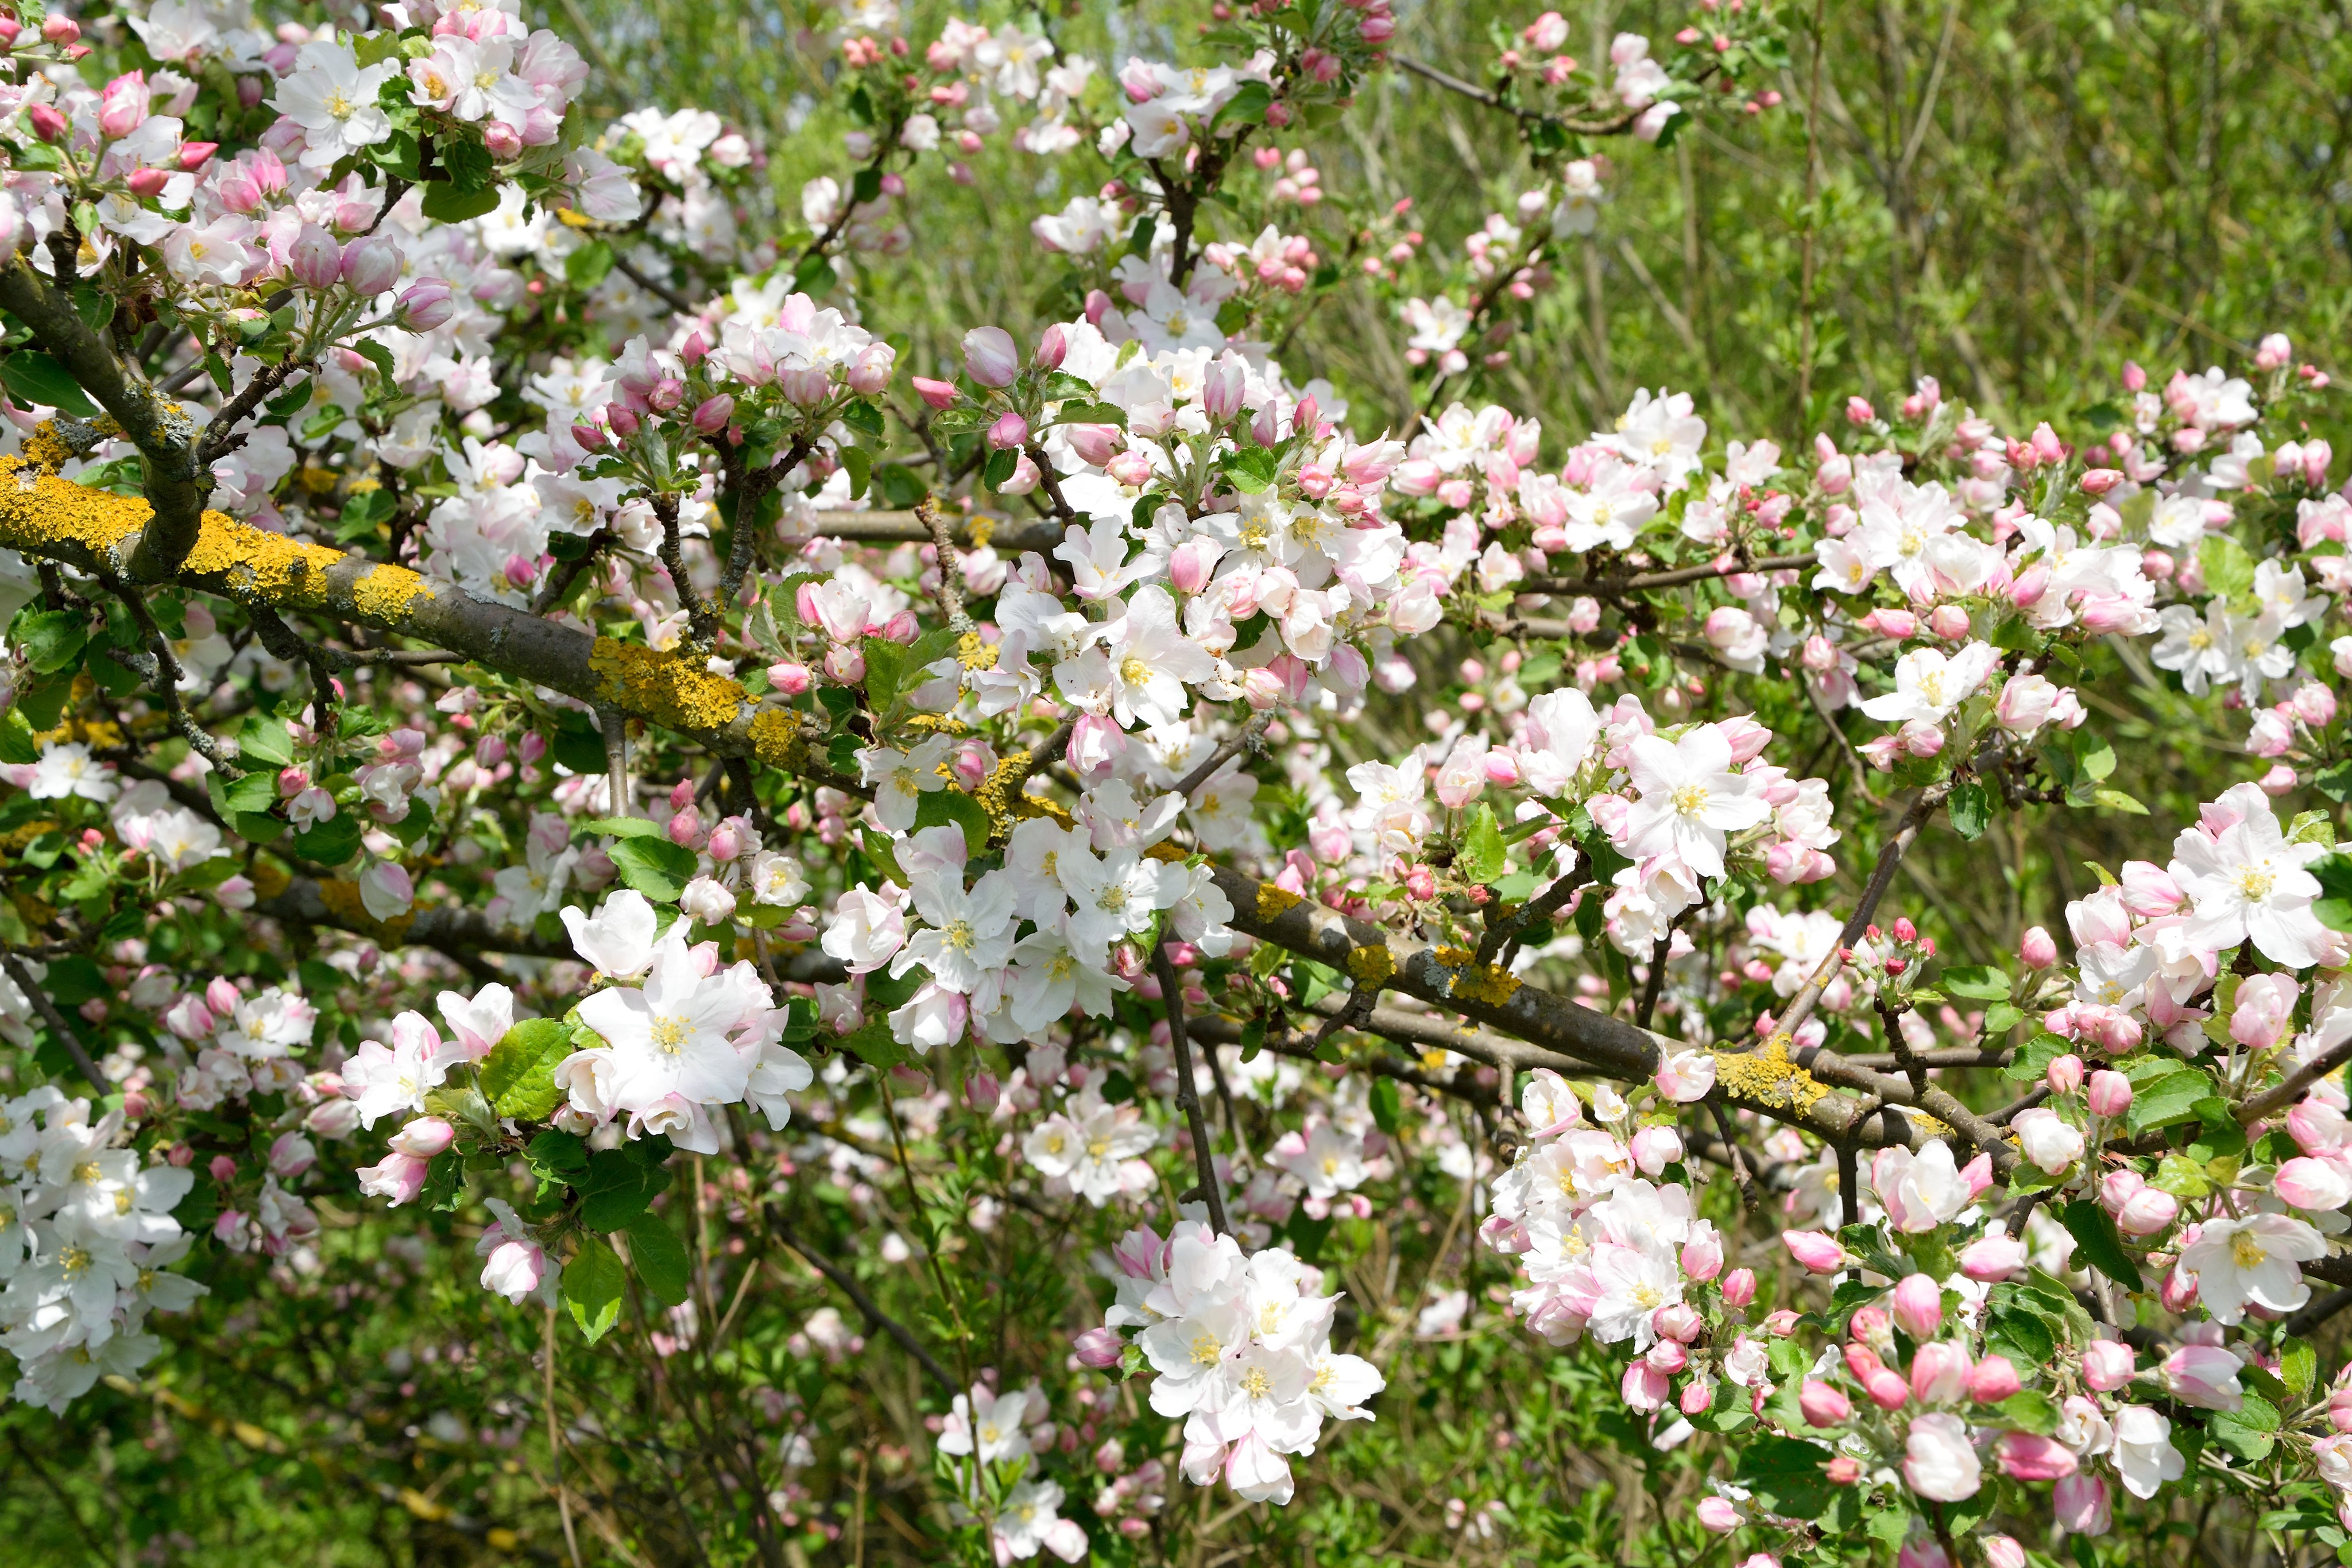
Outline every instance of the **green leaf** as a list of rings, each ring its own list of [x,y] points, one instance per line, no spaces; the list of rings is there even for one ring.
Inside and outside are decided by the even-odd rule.
[[[920,795],[915,822],[917,829],[955,823],[962,828],[967,852],[977,855],[988,842],[992,825],[984,810],[977,801],[952,786]]]
[[[2144,1289],[2144,1282],[2137,1263],[2125,1249],[2115,1221],[2097,1202],[2088,1199],[2076,1199],[2066,1204],[2060,1213],[2061,1221],[2078,1244],[2080,1260],[2092,1265],[2116,1281],[2136,1291]]]
[[[2047,1364],[2056,1353],[2056,1339],[2049,1325],[2038,1313],[2017,1304],[2012,1298],[1989,1309],[1987,1316],[1987,1347],[2004,1354],[2021,1369]]]
[[[2018,1429],[2046,1437],[2054,1433],[2060,1422],[2061,1411],[2048,1396],[2037,1390],[2022,1390],[2000,1403],[1997,1407],[2007,1425]]]
[[[1989,826],[1991,813],[1991,797],[1982,785],[1970,781],[1956,785],[1947,805],[1953,827],[1964,840],[1972,841],[1982,835]]]
[[[690,1265],[687,1249],[670,1226],[659,1217],[648,1212],[637,1215],[625,1228],[630,1239],[630,1262],[650,1293],[668,1306],[681,1305],[689,1298]]]
[[[889,879],[902,887],[910,885],[909,879],[899,864],[887,835],[872,829],[862,829],[860,834],[860,850]]]
[[[1748,1490],[1769,1512],[1801,1520],[1816,1517],[1825,1510],[1834,1489],[1822,1469],[1832,1455],[1815,1445],[1793,1438],[1773,1437],[1748,1443],[1740,1448],[1736,1481]]]
[[[993,492],[999,491],[1016,474],[1019,454],[1012,448],[1003,448],[992,452],[988,457],[983,473],[983,481],[987,488]]]
[[[1212,120],[1210,130],[1213,131],[1228,124],[1244,127],[1262,122],[1272,101],[1272,91],[1266,84],[1254,80],[1245,83],[1218,111]]]
[[[674,903],[696,872],[697,857],[692,851],[655,836],[625,838],[607,851],[623,883],[657,903]]]
[[[2011,993],[2009,977],[1996,967],[1978,966],[1974,967],[1948,967],[1941,971],[1937,984],[1946,992],[1958,997],[1988,1001],[2007,1000]]]
[[[451,1148],[432,1158],[428,1166],[425,1181],[419,1196],[420,1207],[428,1211],[449,1212],[458,1207],[464,1186],[464,1159],[457,1149]]]
[[[669,1183],[667,1168],[646,1166],[625,1149],[600,1150],[591,1159],[580,1212],[581,1222],[589,1229],[606,1232],[625,1228]]]
[[[865,685],[870,707],[878,714],[887,709],[899,690],[906,665],[906,650],[902,645],[884,638],[868,636],[864,641]]]
[[[2352,856],[2339,852],[2315,860],[2305,868],[2320,883],[2321,895],[2312,905],[2313,915],[2325,925],[2333,930],[2352,932]]]
[[[601,835],[626,839],[666,836],[661,824],[641,818],[615,818],[608,817],[592,820],[581,824],[575,831],[575,834]]]
[[[66,369],[49,354],[36,350],[19,350],[0,360],[0,382],[26,402],[53,406],[64,413],[85,419],[94,417],[99,409]]]
[[[2214,1443],[2239,1458],[2256,1462],[2269,1456],[2275,1447],[2282,1422],[2277,1407],[2258,1395],[2248,1395],[2238,1412],[2214,1412],[2208,1427]]]
[[[248,717],[239,735],[237,743],[240,758],[281,768],[292,763],[293,752],[290,732],[283,720],[272,715],[257,713]]]
[[[2311,1344],[2301,1339],[2288,1335],[2279,1345],[2280,1366],[2279,1378],[2293,1397],[2299,1402],[2307,1398],[2315,1384],[2317,1367],[2315,1352]]]
[[[2126,1128],[2134,1135],[2151,1129],[2196,1119],[2195,1106],[2203,1100],[2214,1097],[2212,1082],[2206,1074],[2191,1070],[2183,1070],[2157,1079],[2136,1089],[2134,1100],[2126,1115]]]
[[[30,667],[39,674],[55,674],[68,670],[79,664],[89,639],[88,617],[72,611],[28,611],[18,615],[11,629],[10,641],[26,650]]]
[[[362,829],[357,817],[350,810],[342,810],[335,818],[299,832],[294,836],[293,844],[298,854],[320,865],[339,866],[355,858],[362,846]]]
[[[1454,868],[1465,881],[1475,884],[1486,884],[1499,877],[1506,865],[1507,852],[1493,807],[1483,803],[1471,814],[1462,836]]]
[[[551,1128],[536,1134],[526,1146],[523,1155],[532,1170],[544,1182],[567,1184],[586,1175],[591,1160],[585,1141],[577,1134]]]
[[[878,441],[884,438],[887,433],[886,418],[881,407],[870,400],[857,399],[845,403],[839,412],[839,417],[846,426],[863,434]]]
[[[2058,1035],[2043,1032],[2035,1036],[2020,1050],[2010,1066],[2003,1070],[2004,1076],[2017,1082],[2030,1082],[2041,1080],[2045,1076],[2048,1064],[2059,1056],[2071,1053],[2074,1050],[2072,1042]]]
[[[2210,1196],[2214,1187],[2201,1166],[2178,1154],[2167,1154],[2161,1160],[2157,1173],[2150,1185],[2177,1197],[2186,1200]]]
[[[562,1296],[588,1343],[594,1344],[616,1322],[626,1274],[615,1251],[599,1239],[584,1238],[577,1255],[565,1266],[562,1279]]]
[[[1382,1133],[1394,1135],[1402,1125],[1401,1094],[1396,1081],[1387,1078],[1375,1079],[1369,1094],[1370,1107],[1376,1124]]]
[[[2245,549],[2230,534],[2210,534],[2198,549],[2198,557],[2209,591],[2226,599],[2246,592],[2252,585],[2256,567]]]
[[[593,289],[611,272],[615,256],[610,244],[603,240],[595,240],[581,246],[565,258],[564,270],[567,281],[573,287],[583,289]]]
[[[2124,791],[2109,788],[2099,788],[2093,792],[2093,803],[2109,810],[2145,816],[2149,814],[2148,808],[2136,798]]]
[[[873,1067],[881,1068],[902,1064],[910,1059],[906,1048],[898,1043],[886,1021],[874,1019],[837,1042],[841,1047]]]
[[[483,215],[496,209],[499,202],[499,186],[492,184],[471,190],[461,189],[458,184],[449,182],[433,182],[425,185],[421,208],[424,216],[436,221],[454,224]]]
[[[544,1118],[562,1103],[564,1096],[552,1081],[553,1068],[574,1050],[572,1026],[559,1019],[537,1019],[520,1021],[509,1030],[480,1063],[478,1073],[479,1091],[500,1116],[530,1121]]]

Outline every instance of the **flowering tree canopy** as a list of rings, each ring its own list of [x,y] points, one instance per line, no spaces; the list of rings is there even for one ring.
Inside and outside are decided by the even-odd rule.
[[[769,146],[691,104],[593,115],[583,53],[506,0],[257,18],[242,0],[156,0],[142,8],[0,16],[0,1343],[15,1364],[11,1439],[91,1547],[168,1563],[197,1550],[188,1444],[234,1442],[281,1488],[358,1498],[335,1531],[412,1531],[415,1560],[683,1562],[1406,1560],[1396,1542],[1535,1562],[1644,1560],[1934,1564],[2161,1561],[2219,1519],[2287,1560],[2318,1562],[2352,1530],[2352,1371],[2330,1328],[2352,1296],[2352,855],[2339,853],[2352,506],[2332,461],[2330,376],[2281,335],[2154,375],[2128,363],[2074,425],[2009,425],[1927,378],[1793,429],[1728,429],[1702,390],[1647,386],[1565,429],[1508,403],[1516,340],[1592,248],[1621,165],[1781,113],[1790,47],[1771,7],[1711,0],[1666,40],[1621,31],[1581,62],[1557,12],[1503,32],[1478,82],[1400,52],[1391,0],[1261,0],[1164,52],[1092,57],[1028,12],[918,23],[891,0],[810,8],[825,93],[854,123],[836,168],[777,200]],[[1410,82],[1513,134],[1532,179],[1436,264],[1411,209],[1337,193],[1295,141]],[[992,138],[1050,203],[1003,193],[1050,285],[1037,330],[963,316],[928,357],[865,284]],[[1381,299],[1411,404],[1388,411],[1300,368],[1290,345],[1313,310],[1353,289]],[[1920,864],[1952,853],[2009,879],[2004,926],[1952,906]],[[98,1430],[119,1533],[42,1464]],[[1509,1456],[1510,1490],[1429,1507],[1452,1452]],[[2202,757],[2191,787],[2136,799],[2134,749]],[[2034,861],[2026,841],[2063,819],[2095,825],[2100,859]]]

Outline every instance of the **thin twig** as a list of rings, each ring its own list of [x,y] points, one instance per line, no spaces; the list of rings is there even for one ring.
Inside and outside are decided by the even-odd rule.
[[[1189,802],[1193,792],[1209,780],[1227,762],[1245,749],[1257,749],[1266,726],[1271,722],[1272,715],[1270,711],[1254,716],[1243,729],[1219,746],[1210,757],[1185,774],[1174,786],[1174,791]]]
[[[112,1093],[112,1085],[44,990],[15,953],[0,950],[0,966],[24,992],[86,1080],[101,1097]]]
[[[1906,810],[1896,830],[1882,850],[1876,866],[1854,910],[1841,933],[1837,950],[1828,955],[1791,1003],[1777,1030],[1791,1038],[1810,1015],[1823,990],[1843,965],[1842,953],[1862,938],[1902,859],[1927,820],[1950,794],[1956,781],[1948,779],[1922,790]]]
[[[1152,969],[1161,987],[1177,1074],[1177,1100],[1184,1115],[1193,1146],[1201,1192],[1206,1203],[1212,1225],[1219,1235],[1231,1233],[1216,1174],[1213,1152],[1198,1098],[1179,984],[1163,940],[1153,947]]]
[[[945,1396],[952,1399],[958,1395],[957,1385],[942,1365],[908,1329],[884,1312],[856,1278],[814,1252],[782,1221],[772,1214],[772,1224],[780,1239],[813,1268],[844,1291],[872,1328],[886,1333],[919,1364]]]
[[[596,710],[606,755],[611,815],[625,818],[634,816],[627,758],[626,716],[617,708],[606,706]]]

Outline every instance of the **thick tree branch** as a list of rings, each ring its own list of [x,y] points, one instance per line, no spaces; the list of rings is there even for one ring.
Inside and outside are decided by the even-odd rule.
[[[135,371],[127,370],[105,340],[82,319],[69,294],[58,290],[16,256],[0,266],[0,308],[25,323],[39,344],[102,406],[142,455],[145,493],[152,509],[139,537],[122,553],[118,574],[143,582],[162,581],[176,571],[196,544],[212,484],[211,475],[197,458],[198,431],[189,417]]]

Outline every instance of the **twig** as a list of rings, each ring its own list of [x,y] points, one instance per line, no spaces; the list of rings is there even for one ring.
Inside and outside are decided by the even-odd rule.
[[[1161,987],[1177,1073],[1177,1100],[1186,1120],[1193,1148],[1200,1186],[1213,1228],[1220,1235],[1231,1233],[1216,1175],[1213,1152],[1198,1098],[1179,984],[1163,940],[1153,947],[1152,968]]]
[[[1748,1168],[1744,1153],[1738,1144],[1730,1108],[1721,1098],[1710,1094],[1708,1103],[1721,1134],[1728,1160],[1745,1207],[1753,1212],[1761,1206],[1755,1176]]]
[[[555,1374],[557,1342],[555,1307],[548,1307],[543,1339],[544,1382],[543,1406],[561,1520],[572,1568],[581,1568],[581,1559],[563,1474],[563,1450],[555,1406]]]
[[[2352,1306],[2352,1288],[2343,1288],[2316,1298],[2287,1318],[2283,1324],[2284,1334],[2294,1337],[2307,1336],[2313,1330]]]
[[[1392,62],[1400,68],[1441,87],[1511,115],[1524,126],[1549,125],[1571,136],[1608,136],[1629,132],[1643,110],[1628,110],[1605,120],[1581,120],[1514,105],[1492,92],[1411,57],[1395,56]],[[1701,73],[1701,79],[1712,73],[1711,69]]]
[[[112,1093],[112,1085],[38,983],[14,952],[0,950],[0,966],[24,992],[81,1073],[101,1097]]]
[[[1227,762],[1244,749],[1256,749],[1272,716],[1270,711],[1254,716],[1244,728],[1223,743],[1209,758],[1184,775],[1174,786],[1174,791],[1189,803],[1192,793],[1209,780]]]
[[[698,314],[698,308],[668,286],[657,281],[636,266],[614,246],[614,267],[640,287],[658,298],[678,315],[692,316]]]
[[[532,614],[543,615],[566,599],[579,576],[593,563],[604,549],[616,538],[609,528],[600,528],[588,537],[587,548],[580,556],[558,563],[532,606]]]
[[[798,1238],[795,1232],[772,1211],[771,1222],[780,1239],[813,1268],[845,1292],[870,1325],[887,1333],[915,1359],[944,1394],[952,1400],[960,1391],[942,1365],[908,1329],[885,1313],[854,1276],[818,1255]]]
[[[1481,966],[1494,963],[1507,943],[1530,925],[1548,919],[1570,902],[1586,883],[1591,862],[1588,852],[1580,845],[1571,869],[1534,897],[1510,914],[1490,923],[1475,954],[1475,962]]]
[[[1842,966],[1841,955],[1863,936],[1903,857],[1927,819],[1951,793],[1955,781],[1948,780],[1922,790],[1906,812],[1895,831],[1881,852],[1878,862],[1858,904],[1841,933],[1837,950],[1828,955],[1791,1003],[1777,1030],[1791,1038],[1809,1017],[1824,988]]]
[[[626,716],[616,708],[607,706],[596,709],[606,756],[611,814],[622,818],[634,816],[627,759]]]
[[[1712,561],[1703,565],[1644,573],[1623,579],[1601,578],[1584,580],[1536,576],[1524,578],[1511,586],[1516,593],[1554,595],[1585,593],[1607,594],[1663,589],[1747,572],[1760,573],[1799,569],[1817,564],[1814,555],[1807,553],[1721,565]]]
[[[960,561],[950,537],[949,524],[933,498],[927,495],[915,507],[916,516],[928,531],[935,550],[939,582],[937,593],[940,607],[950,626],[960,637],[975,634],[978,628],[965,608],[963,578]]]
[[[652,507],[662,526],[662,539],[657,550],[659,560],[671,580],[673,591],[688,617],[690,641],[706,650],[715,638],[720,609],[705,601],[692,582],[682,554],[678,497],[666,492],[651,497]],[[738,530],[743,532],[745,521],[739,504]]]
[[[2298,1069],[2277,1086],[2242,1103],[2234,1113],[2241,1125],[2247,1124],[2288,1103],[2309,1084],[2323,1078],[2352,1059],[2352,1040],[2347,1040]]]

